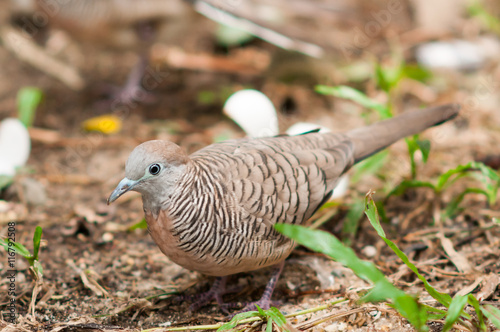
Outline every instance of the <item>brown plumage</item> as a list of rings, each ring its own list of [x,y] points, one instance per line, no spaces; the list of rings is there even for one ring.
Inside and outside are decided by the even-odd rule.
[[[164,254],[179,265],[208,275],[223,276],[261,268],[282,263],[293,250],[294,242],[273,230],[276,223],[286,223],[307,225],[308,220],[329,196],[340,176],[356,163],[400,139],[451,119],[458,113],[459,107],[455,105],[445,105],[438,107],[404,113],[398,117],[343,133],[309,133],[298,136],[284,136],[255,139],[236,139],[210,145],[189,156],[173,143],[166,141],[148,141],[138,146],[131,154],[126,165],[126,176],[109,198],[109,203],[130,189],[142,193],[146,217],[151,235]]]

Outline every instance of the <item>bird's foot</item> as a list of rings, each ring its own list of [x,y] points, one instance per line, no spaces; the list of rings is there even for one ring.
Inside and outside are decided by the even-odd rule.
[[[222,297],[224,294],[237,292],[242,289],[240,286],[227,289],[226,286],[227,277],[218,277],[215,281],[210,290],[206,292],[193,295],[182,295],[176,298],[177,301],[193,301],[189,308],[190,312],[194,312],[202,307],[208,305],[214,300],[216,301],[218,305],[225,314],[229,314],[226,304],[223,302]]]

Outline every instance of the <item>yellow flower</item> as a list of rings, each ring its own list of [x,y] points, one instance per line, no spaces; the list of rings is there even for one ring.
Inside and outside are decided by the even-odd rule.
[[[83,126],[84,130],[89,131],[97,131],[106,134],[111,134],[116,133],[120,131],[122,126],[122,122],[120,118],[114,115],[104,115],[92,118],[91,118],[83,122],[82,126]]]

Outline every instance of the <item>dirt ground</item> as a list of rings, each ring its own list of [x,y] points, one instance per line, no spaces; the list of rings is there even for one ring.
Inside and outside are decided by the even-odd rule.
[[[208,289],[213,279],[177,266],[161,253],[145,229],[130,229],[144,218],[140,195],[131,192],[109,207],[105,201],[123,175],[126,157],[137,144],[150,139],[169,139],[191,152],[218,140],[245,136],[244,132],[222,113],[222,104],[231,93],[247,87],[257,89],[269,96],[278,109],[281,131],[299,121],[314,122],[338,131],[359,126],[377,117],[362,117],[367,111],[351,102],[315,93],[314,84],[351,85],[382,101],[384,96],[374,83],[372,65],[375,60],[390,65],[393,53],[399,49],[408,63],[415,63],[415,46],[428,41],[461,38],[473,41],[485,36],[499,42],[497,36],[459,9],[441,12],[442,28],[426,34],[425,5],[402,2],[403,10],[366,45],[347,55],[341,44],[330,41],[324,45],[328,55],[322,61],[287,52],[261,40],[253,40],[240,47],[226,48],[215,45],[216,24],[193,12],[181,33],[156,41],[151,69],[162,78],[152,91],[155,101],[145,104],[136,103],[114,109],[104,101],[100,92],[105,83],[121,85],[139,57],[137,48],[115,48],[102,41],[84,40],[63,29],[49,29],[39,45],[42,51],[81,73],[87,85],[78,91],[27,62],[0,42],[0,119],[17,116],[16,95],[20,87],[33,86],[42,89],[44,96],[31,131],[32,149],[27,165],[21,169],[10,187],[0,192],[0,236],[6,236],[8,222],[15,222],[16,240],[31,249],[35,226],[44,228],[40,259],[43,269],[43,286],[37,297],[34,318],[28,311],[34,285],[28,264],[18,255],[16,261],[16,303],[19,316],[15,325],[0,319],[1,331],[121,331],[214,324],[227,319],[214,304],[189,313],[189,301],[176,301],[177,293],[192,294]],[[432,217],[468,186],[478,186],[478,182],[465,177],[438,196],[424,187],[385,200],[385,210],[389,223],[384,224],[388,237],[400,246],[434,287],[451,295],[467,288],[485,302],[498,306],[500,228],[493,218],[500,218],[499,203],[491,207],[481,194],[466,195],[458,215],[435,224]],[[486,58],[479,67],[467,70],[436,70],[427,85],[411,80],[403,81],[393,96],[395,113],[421,106],[455,102],[463,104],[462,114],[454,121],[428,131],[421,136],[430,140],[433,147],[427,164],[418,161],[418,178],[433,181],[448,169],[479,159],[498,169],[500,152],[500,99],[497,91],[500,85],[500,62],[498,56]],[[349,300],[323,310],[291,318],[289,323],[311,331],[410,331],[412,326],[385,304],[360,304],[355,302],[370,285],[355,276],[347,267],[300,247],[289,258],[274,294],[284,314],[314,308],[342,298]],[[334,206],[319,212],[333,215],[321,228],[341,237],[349,206],[370,189],[377,191],[375,198],[380,201],[397,184],[410,176],[407,148],[403,140],[390,147],[391,158],[382,170],[351,184],[348,193]],[[420,282],[379,237],[364,217],[351,246],[361,258],[372,261],[395,285],[412,294],[421,294],[422,303],[433,304]],[[357,38],[357,32],[388,4],[381,2],[351,4],[348,16],[333,22],[336,40],[344,41]],[[224,296],[227,302],[258,300],[269,277],[269,269],[232,276],[230,283],[242,285],[240,293]],[[116,134],[89,133],[82,129],[82,122],[92,117],[110,113],[120,116],[124,127]],[[3,249],[0,253],[0,307],[4,320],[8,302],[7,257]],[[7,2],[1,2],[1,30],[12,26]],[[452,244],[456,256],[452,257],[439,236],[441,229]],[[161,56],[165,50],[177,50],[183,61]],[[429,325],[432,332],[442,329],[442,320]],[[317,318],[327,319],[320,324],[305,325]],[[465,272],[457,259],[469,267]],[[290,31],[298,30],[299,22]]]

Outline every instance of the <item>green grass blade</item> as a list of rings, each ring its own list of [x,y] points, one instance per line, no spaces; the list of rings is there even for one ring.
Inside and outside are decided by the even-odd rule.
[[[276,324],[280,327],[284,327],[285,326],[287,322],[285,317],[277,308],[273,307],[270,308],[270,309],[266,311],[267,315],[273,319]]]
[[[482,331],[487,331],[483,313],[479,304],[479,302],[473,294],[469,294],[468,297],[468,303],[472,306],[474,307],[477,317],[479,324],[479,330]]]
[[[272,326],[273,320],[269,318],[268,319],[267,321],[266,332],[272,332]]]
[[[253,317],[260,316],[259,312],[253,311],[248,311],[250,312],[245,312],[238,314],[237,314],[228,322],[224,324],[216,330],[218,331],[216,332],[231,330],[235,328],[241,320]]]
[[[255,304],[255,306],[260,316],[263,318],[267,317],[267,315],[265,311],[261,308],[260,307],[259,305]]]
[[[388,198],[393,195],[402,195],[407,189],[412,188],[418,188],[422,187],[425,188],[429,188],[435,191],[436,191],[436,188],[432,183],[424,181],[414,180],[403,180],[400,184],[395,187],[387,196],[386,198]]]
[[[466,295],[462,296],[457,294],[452,300],[449,307],[448,312],[445,319],[445,323],[443,327],[442,332],[446,332],[450,330],[453,326],[459,319],[463,312],[463,310],[468,300],[468,296]]]
[[[33,258],[34,260],[38,260],[38,256],[40,245],[42,234],[42,228],[39,226],[37,226],[34,233],[33,242],[34,246],[33,253]]]
[[[128,228],[128,231],[133,231],[137,229],[147,229],[147,223],[145,218],[142,219],[142,220],[134,224]]]
[[[450,307],[449,306],[451,302],[451,297],[447,294],[439,292],[431,286],[428,282],[419,272],[415,265],[409,261],[408,257],[390,240],[385,237],[385,233],[383,229],[380,224],[379,220],[376,206],[370,194],[367,194],[365,201],[365,212],[370,222],[377,232],[378,234],[386,243],[396,254],[416,275],[424,284],[425,288],[430,295],[439,302],[446,307]]]
[[[351,179],[351,182],[354,183],[358,182],[361,178],[367,174],[374,174],[380,170],[385,164],[387,160],[389,154],[389,150],[384,150],[368,158],[354,166],[354,173]]]
[[[457,211],[458,213],[460,203],[461,203],[466,195],[472,193],[479,194],[483,194],[488,199],[490,194],[486,191],[482,189],[478,188],[467,188],[460,194],[453,199],[452,200],[447,206],[444,213],[444,216],[448,218],[448,217],[452,217]]]
[[[353,203],[349,205],[349,210],[346,216],[342,231],[343,240],[346,245],[350,246],[352,240],[355,236],[359,225],[359,221],[360,221],[363,215],[364,209],[364,201],[361,199],[356,199]]]
[[[18,116],[20,121],[27,127],[32,126],[37,108],[42,99],[43,95],[40,89],[32,87],[26,87],[21,89],[18,93],[17,98]]]
[[[422,158],[424,163],[426,163],[428,159],[430,152],[431,146],[431,142],[428,140],[423,140],[417,139],[416,142],[419,148],[419,149],[422,153]]]
[[[497,308],[491,305],[486,305],[481,307],[482,312],[496,328],[500,329],[500,309]]]
[[[412,179],[416,179],[416,170],[415,153],[418,149],[418,145],[417,145],[415,136],[411,138],[405,138],[405,142],[407,143],[409,155],[410,157],[411,171],[411,175]]]
[[[36,275],[39,277],[43,276],[43,268],[41,264],[38,260],[34,260],[33,264],[33,268]]]
[[[7,239],[3,239],[0,241],[0,245],[4,247],[4,248],[7,252],[12,251],[28,259],[32,259],[33,257],[32,255],[26,247],[19,243],[10,241],[10,240],[6,238]]]
[[[475,169],[475,162],[471,162],[469,163],[464,165],[460,165],[453,169],[451,169],[439,176],[437,186],[436,184],[436,189],[439,193],[440,192],[448,186],[459,178],[465,176],[467,172],[471,171]],[[455,175],[459,175],[452,181],[450,181],[450,178]]]
[[[408,64],[406,64],[403,69],[403,76],[417,81],[425,83],[428,80],[433,76],[432,72],[418,65]]]
[[[322,85],[315,85],[315,91],[321,94],[326,95],[331,95],[336,97],[350,100],[355,102],[364,107],[375,110],[379,114],[382,119],[391,117],[389,109],[385,106],[377,102],[370,98],[360,91],[350,87],[342,85],[333,87]]]
[[[411,296],[406,294],[391,284],[385,277],[380,270],[378,270],[372,262],[362,260],[358,258],[352,249],[345,246],[335,237],[330,234],[323,231],[313,230],[302,226],[286,224],[278,224],[274,226],[279,232],[291,238],[300,244],[305,246],[314,251],[323,253],[350,268],[357,276],[374,284],[372,291],[367,294],[362,300],[365,301],[378,301],[387,299],[391,300],[398,311],[411,322],[414,327],[419,330],[425,330],[426,313],[425,308],[421,308],[416,300]]]
[[[500,35],[500,20],[489,12],[480,1],[471,1],[471,3],[467,9],[469,13],[472,17],[475,17],[488,29],[499,35]]]

